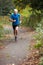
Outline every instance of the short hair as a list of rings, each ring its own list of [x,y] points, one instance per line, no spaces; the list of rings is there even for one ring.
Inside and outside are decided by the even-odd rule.
[[[17,8],[16,10],[15,8],[14,11],[18,12]]]

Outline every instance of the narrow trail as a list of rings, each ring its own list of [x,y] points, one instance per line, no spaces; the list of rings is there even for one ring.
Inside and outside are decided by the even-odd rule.
[[[5,48],[1,49],[0,52],[0,65],[20,65],[27,55],[27,53],[28,55],[30,50],[29,49],[29,45],[31,41],[32,37],[34,33],[32,32],[27,31],[21,28],[19,30],[18,37],[18,41],[16,42],[14,41],[14,37],[13,32],[12,28],[7,28],[11,30],[12,30],[12,32],[11,36],[12,36],[9,40],[5,40],[4,43],[6,44]]]

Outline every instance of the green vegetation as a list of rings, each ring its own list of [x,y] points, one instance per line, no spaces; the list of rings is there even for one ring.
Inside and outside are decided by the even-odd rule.
[[[35,47],[35,48],[39,48],[39,50],[41,46],[42,48],[43,44],[43,25],[42,27],[43,24],[41,23],[40,23],[38,28],[36,28],[37,35],[36,33],[35,38],[36,42]]]
[[[9,16],[6,15],[10,15],[13,11],[14,8],[17,8],[19,12],[22,16],[22,21],[21,26],[23,26],[30,27],[30,28],[35,30],[36,32],[35,36],[34,37],[35,41],[36,39],[36,45],[35,43],[34,48],[38,49],[40,53],[41,56],[42,54],[42,58],[40,58],[40,62],[39,65],[43,65],[43,0],[0,0],[0,41],[3,37],[4,39],[5,34],[7,34],[8,32],[8,34],[12,32],[8,30],[4,30],[4,26],[7,25],[11,25],[11,23],[9,21]],[[0,47],[1,46],[4,44],[0,43]]]
[[[2,15],[8,15],[9,11],[10,12],[12,4],[12,1],[10,0],[0,0],[0,15],[4,16]]]
[[[1,25],[5,25],[10,24],[9,17],[10,16],[0,16],[0,23]]]
[[[34,37],[35,41],[36,39],[36,45],[35,43],[34,47],[39,50],[40,58],[40,60],[39,65],[43,65],[43,18],[42,18],[40,23],[39,23],[37,28],[36,29],[36,33]]]
[[[35,45],[34,43],[34,48],[38,49],[39,51],[40,58],[39,65],[43,65],[43,18],[42,16],[40,23],[38,23],[38,27],[36,29],[36,33],[34,37],[34,38],[36,41]]]
[[[41,57],[40,60],[39,65],[43,65],[43,57]]]
[[[3,27],[4,26],[0,25],[0,37],[4,36],[3,35]]]
[[[4,26],[8,25],[12,25],[11,24],[9,21],[9,17],[7,16],[0,16],[0,39],[3,39],[5,35],[5,33],[9,33],[10,32],[6,30],[5,32],[4,27]]]
[[[21,25],[29,27],[33,29],[36,29],[41,22],[43,17],[43,16],[40,12],[40,11],[36,14],[35,12],[29,11],[31,8],[27,9],[24,9],[22,13],[22,17],[23,15],[22,20],[22,24]],[[27,13],[26,14],[26,12],[27,12]]]
[[[8,15],[13,12],[13,9],[16,8],[17,8],[23,17],[22,20],[22,24],[20,25],[31,27],[32,29],[36,29],[36,28],[41,21],[43,14],[43,6],[42,8],[43,4],[43,0],[39,1],[41,0],[24,0],[26,1],[22,0],[17,1],[19,0],[11,0],[13,1],[9,0],[4,1],[6,0],[0,0],[0,7],[1,5],[0,9],[0,13],[1,11],[0,15],[7,15],[8,13]],[[3,21],[5,21],[4,19]],[[3,2],[4,2],[4,3],[3,4]],[[7,6],[7,4],[8,4],[8,5]]]
[[[12,0],[15,5],[16,8],[17,6],[19,10],[22,9],[23,9],[28,5],[29,6],[34,10],[38,9],[36,10],[42,10],[43,8],[43,0],[39,1],[41,0],[24,0],[26,1],[22,0],[17,1],[19,0]]]
[[[26,1],[22,0],[0,0],[0,13],[1,11],[0,15],[7,15],[7,14],[12,12],[10,12],[12,8],[12,11],[15,7],[16,8],[20,11],[24,9],[28,6],[29,7],[33,9],[30,11],[35,11],[37,14],[36,10],[39,11],[41,11],[42,14],[43,10],[43,0],[39,1],[41,0],[24,0]],[[3,4],[3,2],[4,2],[4,3]]]

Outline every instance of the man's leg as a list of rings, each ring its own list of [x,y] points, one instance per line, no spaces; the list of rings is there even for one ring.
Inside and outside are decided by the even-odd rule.
[[[15,41],[17,41],[17,33],[16,29],[12,30],[14,31]]]
[[[14,31],[15,41],[17,41],[18,30],[18,26],[14,26],[13,29]]]
[[[14,32],[14,37],[15,35],[15,29],[13,30]]]
[[[18,35],[18,25],[16,28],[16,35]]]
[[[15,41],[17,41],[18,30],[18,26],[16,26],[15,31]]]
[[[13,26],[14,35],[15,37],[15,41],[17,41],[18,30],[18,26]]]
[[[16,39],[16,27],[17,26],[13,25],[13,31],[15,38]],[[15,41],[16,41],[16,40],[15,40]]]

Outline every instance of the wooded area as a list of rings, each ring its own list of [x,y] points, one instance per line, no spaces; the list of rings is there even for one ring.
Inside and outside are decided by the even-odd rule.
[[[0,0],[0,11],[1,13],[0,14],[3,15],[1,14],[6,15],[11,12],[10,11],[10,10],[16,8],[18,8],[19,11],[23,9],[28,5],[28,7],[31,7],[32,8],[32,12],[33,11],[39,10],[37,11],[41,10],[39,11],[43,12],[43,0],[24,0],[26,1],[22,0]]]
[[[5,60],[3,60],[6,63],[6,61],[9,61],[9,54],[11,54],[11,56],[12,56],[12,54],[15,54],[15,51],[17,56],[17,57],[21,55],[21,57],[23,57],[22,54],[24,52],[24,53],[27,53],[25,52],[26,51],[26,49],[24,50],[25,46],[29,43],[30,44],[30,46],[28,46],[29,47],[29,51],[28,52],[31,50],[33,52],[30,54],[30,57],[28,57],[27,61],[24,61],[23,65],[43,65],[43,0],[0,0],[0,50],[2,51],[0,52],[3,56],[1,57],[1,54],[0,57],[1,57],[1,59],[5,59]],[[18,9],[18,12],[21,14],[21,21],[23,22],[20,25],[19,27],[20,27],[20,37],[19,37],[19,41],[17,42],[17,44],[15,44],[14,39],[10,39],[13,38],[13,33],[12,33],[13,31],[12,30],[11,22],[9,20],[11,13],[15,12],[13,11],[15,8]],[[14,57],[10,57],[10,60],[12,62],[14,61],[15,56]],[[15,64],[7,64],[7,65],[15,65]],[[5,50],[4,51],[5,53],[3,53],[3,50],[5,48]],[[6,47],[9,47],[7,48],[7,51],[5,51],[6,50]],[[7,57],[8,57],[8,59],[6,60]],[[30,42],[30,39],[31,39],[31,42]],[[27,31],[27,29],[29,30]],[[19,52],[17,52],[18,50]],[[5,53],[7,53],[7,55]],[[11,44],[8,44],[11,43]],[[25,57],[25,54],[24,54]],[[18,60],[15,60],[18,61]],[[26,33],[24,34],[24,33]],[[32,37],[32,36],[34,36]],[[24,42],[26,42],[24,43]],[[12,44],[12,43],[14,43]],[[10,47],[10,46],[12,46]],[[21,47],[22,46],[22,48]],[[11,50],[9,51],[9,50]],[[8,53],[9,52],[9,54]],[[19,53],[17,54],[17,53]],[[6,57],[6,56],[8,56]],[[5,57],[3,58],[3,57]],[[26,60],[24,59],[24,60]],[[20,62],[21,60],[19,62]],[[2,63],[3,64],[3,62]],[[29,64],[29,63],[31,63]],[[25,32],[26,31],[26,32]],[[28,41],[29,41],[29,42]],[[22,43],[23,43],[23,44]],[[17,46],[16,46],[17,45]],[[24,46],[24,47],[23,46]],[[23,48],[23,49],[22,49]],[[1,49],[2,49],[2,50]],[[10,52],[11,51],[11,52]],[[2,53],[1,52],[2,52]],[[4,54],[5,54],[5,55]],[[2,61],[2,60],[1,60]],[[6,60],[6,61],[5,61]],[[8,62],[7,62],[8,63]],[[17,63],[17,62],[16,62]],[[0,64],[1,65],[1,64]],[[21,65],[22,65],[22,64]]]

